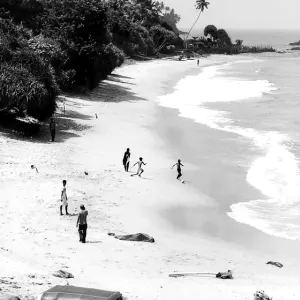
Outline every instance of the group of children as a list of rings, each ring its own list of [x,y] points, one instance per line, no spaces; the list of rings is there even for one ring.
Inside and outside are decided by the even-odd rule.
[[[76,226],[78,229],[80,239],[79,241],[83,243],[87,242],[86,241],[87,229],[87,218],[88,212],[89,211],[85,210],[84,204],[80,206],[80,211],[78,215]],[[64,180],[62,181],[63,185],[61,195],[60,215],[63,215],[63,207],[65,207],[65,211],[66,215],[69,215],[68,210],[68,201],[66,189],[67,182],[68,181]],[[144,171],[142,167],[143,165],[147,165],[148,164],[144,162],[142,157],[138,158],[140,159],[132,166],[138,165],[138,168],[136,173],[131,175],[131,176],[135,176],[137,175],[141,177],[141,175]],[[130,149],[128,148],[124,154],[123,161],[123,165],[126,172],[130,171],[129,170],[130,160]],[[183,163],[182,165],[180,158],[178,162],[173,165],[171,169],[173,169],[176,165],[178,174],[177,179],[179,180],[182,176],[181,167],[183,167]],[[34,164],[33,166],[32,164],[31,169],[35,168]]]
[[[123,161],[123,165],[126,172],[130,171],[129,170],[130,160],[130,150],[128,147],[125,153],[124,152]],[[141,177],[141,175],[144,171],[142,167],[143,165],[147,165],[148,164],[144,162],[142,157],[140,157],[139,160],[132,166],[138,165],[138,168],[136,174],[132,174],[131,176],[135,176],[137,175]],[[179,181],[182,176],[182,172],[181,167],[185,166],[182,164],[180,159],[178,159],[178,162],[173,165],[172,170],[176,165],[178,174],[177,178]],[[184,182],[183,180],[182,182]]]

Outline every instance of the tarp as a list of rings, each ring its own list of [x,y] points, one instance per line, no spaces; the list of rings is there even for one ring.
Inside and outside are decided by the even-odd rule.
[[[116,239],[130,241],[146,242],[153,243],[155,242],[154,238],[150,236],[147,234],[141,233],[125,235],[116,235],[113,233],[109,233],[108,235],[114,236]]]
[[[41,297],[41,300],[121,300],[122,298],[121,293],[117,292],[108,291],[95,289],[78,287],[69,285],[63,286],[58,285],[44,292]]]

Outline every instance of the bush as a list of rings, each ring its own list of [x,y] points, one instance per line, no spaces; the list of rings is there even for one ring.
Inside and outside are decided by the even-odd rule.
[[[14,109],[21,114],[26,114],[40,120],[44,119],[52,115],[56,107],[55,101],[58,93],[58,87],[55,80],[54,72],[51,66],[43,61],[29,46],[22,32],[22,28],[18,28],[10,21],[0,20],[0,38],[1,36],[0,47],[0,109],[5,112]]]

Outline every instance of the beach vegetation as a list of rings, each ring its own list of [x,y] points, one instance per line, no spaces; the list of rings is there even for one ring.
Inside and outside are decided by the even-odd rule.
[[[55,110],[56,97],[59,91],[72,91],[75,87],[95,89],[100,81],[104,79],[116,68],[122,65],[126,57],[149,56],[156,56],[162,53],[170,53],[183,46],[177,27],[180,17],[174,10],[161,2],[149,0],[2,0],[0,10],[1,31],[0,52],[1,57],[0,76],[1,80],[0,103],[0,109],[8,111],[13,108],[20,113],[42,120],[52,115]]]
[[[185,44],[187,48],[188,45],[188,41],[187,43],[190,34],[194,27],[197,23],[201,15],[204,11],[206,8],[207,10],[210,3],[204,0],[196,0],[196,9],[199,10],[198,16],[197,17],[195,21],[188,32],[185,39]]]
[[[218,29],[213,25],[209,25],[204,28],[203,36],[187,40],[187,44],[189,49],[199,54],[229,54],[252,53],[273,52],[276,50],[271,46],[266,45],[252,46],[247,46],[243,45],[243,40],[237,39],[234,43],[225,29]]]
[[[209,38],[213,41],[218,39],[218,30],[216,26],[212,25],[207,25],[204,29],[204,36]]]
[[[55,100],[59,90],[55,77],[54,71],[50,63],[43,60],[28,44],[28,38],[30,34],[25,28],[16,26],[11,20],[6,20],[0,19],[0,115],[21,117],[30,116],[35,118],[41,120],[52,115],[56,108],[56,104]]]

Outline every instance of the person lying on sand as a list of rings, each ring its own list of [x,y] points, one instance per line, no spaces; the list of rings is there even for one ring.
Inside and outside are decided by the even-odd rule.
[[[62,213],[62,207],[65,206],[66,215],[68,215],[68,201],[66,191],[66,187],[67,181],[65,180],[63,180],[63,186],[61,194],[61,201],[62,203],[60,207],[60,215],[64,215]]]
[[[76,225],[77,228],[79,224],[79,226],[78,230],[80,239],[79,241],[83,243],[87,242],[86,241],[87,227],[87,219],[88,211],[86,210],[85,209],[84,205],[81,205],[80,207],[81,211],[79,213]]]
[[[131,176],[133,176],[137,175],[141,177],[141,174],[145,171],[142,169],[142,165],[146,165],[148,164],[143,162],[143,158],[141,157],[140,157],[138,162],[136,162],[133,166],[133,167],[138,164],[138,169],[136,174],[132,174]]]
[[[177,179],[179,180],[182,175],[181,170],[181,166],[185,166],[182,164],[181,165],[181,161],[182,160],[178,159],[178,162],[174,164],[172,168],[170,169],[172,169],[176,166],[177,166],[177,170],[178,174]]]

